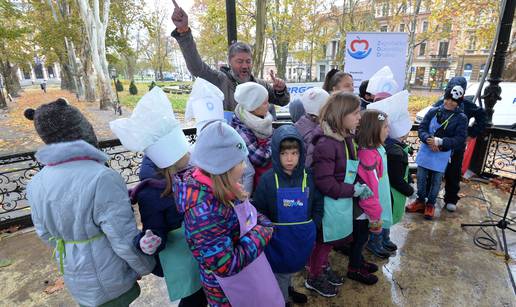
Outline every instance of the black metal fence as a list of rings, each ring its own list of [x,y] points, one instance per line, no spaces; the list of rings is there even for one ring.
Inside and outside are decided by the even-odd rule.
[[[26,227],[31,225],[30,210],[26,199],[25,190],[26,185],[30,180],[42,167],[36,160],[33,152],[29,152],[0,157],[0,229],[5,229],[14,226]],[[489,128],[489,154],[484,158],[483,169],[484,175],[500,176],[512,178],[516,178],[516,130],[496,128]],[[142,154],[130,152],[121,145],[118,139],[100,142],[100,148],[110,156],[109,166],[119,172],[129,186],[139,181],[138,177]],[[417,125],[414,125],[407,141],[415,150],[409,158],[409,163],[414,164],[419,142],[417,135]],[[196,136],[195,127],[183,130],[190,143],[195,143]],[[275,126],[285,124],[285,122],[276,122]]]

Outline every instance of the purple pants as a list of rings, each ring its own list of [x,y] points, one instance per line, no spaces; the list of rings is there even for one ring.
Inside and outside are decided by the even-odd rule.
[[[323,240],[322,231],[318,231],[314,248],[309,258],[307,270],[310,278],[315,278],[319,276],[325,268],[329,266],[329,255],[334,246],[339,246],[343,244],[349,244],[351,236],[340,240],[329,242],[324,242]]]

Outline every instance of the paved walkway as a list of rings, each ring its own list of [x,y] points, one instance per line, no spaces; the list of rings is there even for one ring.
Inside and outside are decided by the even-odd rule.
[[[443,212],[440,217],[433,221],[426,221],[419,215],[407,214],[401,223],[392,228],[393,241],[400,247],[397,255],[387,260],[378,261],[365,251],[366,258],[381,265],[378,284],[371,286],[365,286],[349,280],[342,286],[337,297],[329,299],[322,298],[303,288],[303,273],[298,273],[294,279],[294,286],[301,291],[309,294],[309,306],[321,307],[332,306],[511,306],[516,306],[516,298],[508,267],[516,274],[516,265],[514,261],[507,264],[497,253],[481,249],[473,244],[473,237],[476,229],[461,229],[460,222],[478,222],[487,218],[487,207],[485,202],[480,200],[485,197],[494,204],[492,210],[499,213],[503,211],[507,195],[486,185],[470,183],[462,185],[465,194],[456,213]],[[58,277],[57,266],[51,259],[51,250],[40,241],[31,229],[0,240],[0,258],[8,258],[15,261],[11,266],[0,268],[0,279],[2,283],[0,290],[0,306],[75,306],[67,290],[62,290],[50,295],[43,292],[47,285],[47,281],[54,282]],[[142,294],[131,306],[176,306],[168,301],[166,289],[162,280],[153,276],[147,276],[139,283],[142,287]],[[336,270],[345,273],[347,265],[347,257],[331,252],[331,262]],[[512,257],[516,260],[516,235],[510,233],[509,238]],[[512,216],[516,215],[514,206]],[[495,233],[491,228],[488,232]]]

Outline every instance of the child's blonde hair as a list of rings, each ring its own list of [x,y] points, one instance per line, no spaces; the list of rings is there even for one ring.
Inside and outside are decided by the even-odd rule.
[[[320,112],[319,120],[321,124],[324,122],[331,128],[333,132],[337,133],[343,136],[351,132],[344,128],[343,122],[343,118],[349,114],[354,113],[360,105],[360,101],[358,97],[353,94],[342,92],[336,92],[329,97],[327,103],[323,107]]]
[[[172,188],[175,174],[176,174],[187,165],[187,160],[184,159],[189,159],[189,154],[185,154],[182,158],[172,165],[168,167],[163,169],[159,169],[159,173],[163,176],[164,176],[166,181],[166,185],[164,190],[160,195],[160,197],[166,197],[171,195],[172,193]]]
[[[369,109],[362,112],[360,124],[358,128],[357,142],[360,148],[376,148],[383,144],[381,137],[381,131],[383,127],[387,120],[387,114],[381,111],[373,109]]]
[[[226,206],[234,206],[233,200],[233,196],[240,200],[243,200],[248,197],[247,193],[240,188],[237,182],[237,186],[233,185],[230,178],[230,173],[233,168],[239,166],[237,165],[231,169],[223,174],[217,175],[211,174],[206,172],[202,170],[203,173],[211,178],[212,182],[212,186],[213,192],[216,198]]]

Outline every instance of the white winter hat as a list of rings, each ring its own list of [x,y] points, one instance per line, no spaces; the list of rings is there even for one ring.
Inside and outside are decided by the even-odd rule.
[[[404,136],[408,134],[411,129],[412,125],[412,121],[410,115],[408,111],[408,101],[409,95],[408,91],[404,90],[380,101],[368,104],[366,109],[374,109],[379,110],[384,112],[388,115],[389,125],[390,129],[389,136],[396,139]]]
[[[213,120],[224,119],[224,113],[223,106],[224,94],[219,88],[202,78],[197,78],[192,87],[192,90],[186,106],[185,119],[188,121],[195,117],[197,133],[197,135],[205,124]]]
[[[321,88],[314,87],[307,90],[302,94],[301,99],[304,108],[306,113],[314,115],[319,116],[320,109],[324,106],[328,99],[329,95],[326,91]]]
[[[257,109],[268,97],[268,93],[267,89],[263,86],[255,82],[246,82],[237,86],[234,95],[235,100],[238,104],[242,105],[245,110],[251,112]]]
[[[117,120],[110,122],[110,127],[113,132],[120,140],[123,146],[132,151],[139,152],[144,151],[147,156],[160,168],[165,168],[171,166],[183,157],[187,153],[189,145],[178,120],[175,118],[171,104],[166,95],[160,88],[156,86],[139,100],[130,118],[117,119]]]

